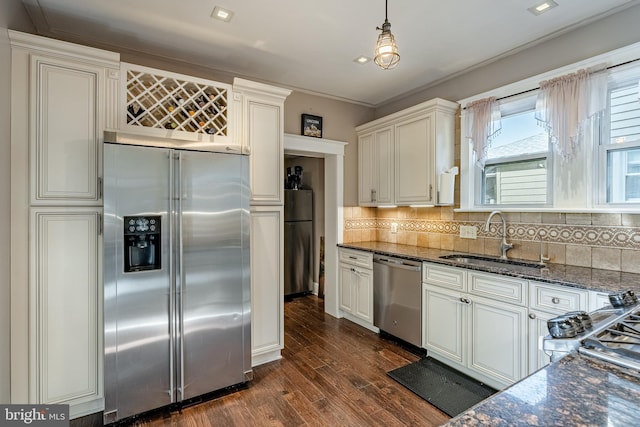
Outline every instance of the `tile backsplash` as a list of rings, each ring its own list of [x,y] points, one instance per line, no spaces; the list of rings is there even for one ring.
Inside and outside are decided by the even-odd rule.
[[[508,252],[509,257],[530,260],[540,260],[541,254],[554,263],[589,267],[627,272],[640,273],[640,214],[544,213],[510,212],[504,213],[507,224],[507,240],[515,246]],[[502,225],[499,218],[493,218],[489,232],[483,229],[489,213],[457,213],[450,207],[420,208],[401,207],[392,209],[378,208],[344,207],[344,242],[377,241],[405,244],[463,252],[491,255],[498,255],[502,232]],[[476,228],[477,239],[460,239],[460,226],[472,226]],[[397,233],[391,233],[392,224],[397,224]]]

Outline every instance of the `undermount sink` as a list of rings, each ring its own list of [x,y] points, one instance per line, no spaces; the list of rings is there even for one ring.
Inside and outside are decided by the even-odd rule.
[[[476,255],[462,254],[453,254],[449,255],[440,256],[441,259],[445,259],[458,264],[474,265],[488,267],[500,268],[519,267],[530,268],[538,270],[546,267],[544,264],[517,260],[503,259]]]

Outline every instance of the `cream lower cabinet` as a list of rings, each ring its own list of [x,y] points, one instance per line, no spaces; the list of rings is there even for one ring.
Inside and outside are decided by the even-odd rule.
[[[423,345],[430,355],[459,370],[496,388],[507,387],[527,374],[527,329],[526,282],[491,274],[472,272],[459,268],[423,263]]]
[[[373,258],[371,253],[355,251],[343,249],[339,249],[339,307],[344,317],[369,329],[377,331],[373,324]]]
[[[590,298],[589,291],[575,288],[556,286],[551,284],[532,281],[529,282],[530,301],[528,317],[529,327],[529,373],[532,373],[550,363],[550,359],[542,349],[542,338],[548,334],[547,320],[571,311],[590,311],[589,302]]]
[[[281,261],[283,256],[283,245],[282,208],[274,207],[261,207],[255,206],[251,207],[250,244],[251,269],[252,333],[252,366],[257,365],[280,358],[280,352],[284,345],[284,308],[283,265]]]
[[[436,353],[450,361],[463,365],[468,361],[465,352],[467,346],[466,343],[468,308],[464,301],[464,294],[457,291],[431,285],[423,282],[423,312],[424,316],[423,335],[423,347],[431,353]]]
[[[30,370],[34,375],[30,379],[30,401],[41,403],[62,403],[70,405],[70,417],[74,417],[103,410],[103,330],[102,309],[103,305],[102,284],[102,255],[101,208],[76,208],[42,208],[32,209],[30,218],[32,234],[30,244],[32,265],[30,270],[29,303],[29,334],[33,352],[29,360]]]
[[[486,382],[501,388],[517,381],[527,374],[527,308],[485,298],[470,295],[468,333],[469,368],[491,380]]]

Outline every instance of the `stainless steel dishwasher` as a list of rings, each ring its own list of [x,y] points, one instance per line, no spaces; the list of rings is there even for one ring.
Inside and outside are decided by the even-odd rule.
[[[381,330],[416,346],[421,347],[422,306],[421,301],[421,274],[422,266],[421,262],[380,255],[373,255],[374,313],[373,324]]]

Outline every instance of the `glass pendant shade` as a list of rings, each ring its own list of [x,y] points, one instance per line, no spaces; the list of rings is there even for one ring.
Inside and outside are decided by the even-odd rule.
[[[385,24],[383,24],[382,32],[378,37],[377,44],[375,52],[374,61],[377,65],[384,69],[392,69],[397,65],[400,59],[400,56],[398,52],[398,48],[393,35],[390,31],[390,24],[385,19]]]

